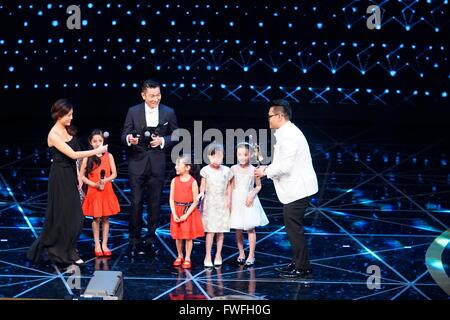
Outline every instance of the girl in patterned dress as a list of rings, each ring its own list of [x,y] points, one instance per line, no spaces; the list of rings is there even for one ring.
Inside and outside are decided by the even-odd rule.
[[[211,251],[213,243],[214,237],[216,237],[216,250],[214,264],[216,266],[222,265],[222,260],[221,253],[224,237],[224,232],[230,232],[231,189],[231,185],[232,173],[230,168],[222,165],[224,154],[224,150],[222,145],[214,143],[208,147],[207,152],[210,164],[202,168],[200,174],[202,178],[200,189],[199,200],[204,197],[202,217],[204,228],[206,233],[206,253],[204,261],[205,267],[212,267]]]

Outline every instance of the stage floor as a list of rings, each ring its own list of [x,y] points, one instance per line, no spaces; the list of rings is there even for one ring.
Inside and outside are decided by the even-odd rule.
[[[208,270],[203,267],[204,251],[204,238],[194,241],[192,270],[175,269],[171,266],[175,256],[175,245],[169,234],[168,181],[164,192],[161,225],[158,231],[157,253],[131,257],[127,249],[128,241],[127,226],[130,192],[121,149],[113,150],[119,170],[119,178],[113,183],[123,211],[111,220],[111,245],[114,255],[110,258],[94,258],[92,235],[89,218],[85,220],[85,227],[79,243],[80,254],[86,261],[86,266],[81,269],[81,278],[75,278],[50,264],[34,265],[26,261],[26,250],[41,230],[45,212],[49,156],[45,145],[29,143],[20,146],[0,147],[0,298],[42,298],[61,299],[82,294],[95,270],[109,270],[122,271],[124,276],[124,299],[164,299],[216,299],[229,298],[283,300],[308,299],[382,300],[411,299],[448,299],[449,295],[432,278],[430,271],[440,273],[444,279],[450,279],[450,246],[445,234],[450,222],[450,177],[448,152],[443,152],[442,140],[431,143],[381,142],[373,132],[332,132],[312,127],[303,130],[309,141],[314,165],[318,174],[320,190],[314,197],[305,219],[306,233],[314,277],[304,280],[288,280],[280,278],[274,267],[289,263],[291,255],[290,248],[283,225],[282,208],[276,197],[271,181],[264,180],[260,198],[271,224],[257,230],[256,264],[249,268],[236,265],[237,251],[233,232],[226,234],[223,252],[224,263],[222,267]],[[380,288],[370,289],[369,265],[381,270]],[[427,250],[440,235],[441,255],[426,257]],[[174,175],[172,168],[168,168],[168,175]]]

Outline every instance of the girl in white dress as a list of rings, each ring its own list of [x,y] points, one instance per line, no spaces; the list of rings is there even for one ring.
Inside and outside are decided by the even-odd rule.
[[[247,143],[239,143],[237,147],[237,155],[238,163],[230,168],[233,174],[232,187],[232,206],[230,221],[230,227],[236,230],[236,239],[239,252],[239,256],[237,260],[238,264],[244,264],[251,267],[255,261],[255,256],[256,236],[255,227],[267,225],[269,222],[257,195],[261,188],[261,182],[259,178],[255,178],[254,173],[255,167],[250,164],[250,145]],[[246,230],[248,234],[249,246],[249,254],[246,261],[243,243],[243,235],[242,230]]]
[[[222,165],[224,154],[223,146],[218,144],[213,144],[208,147],[207,153],[210,164],[201,169],[200,174],[202,178],[200,188],[200,193],[198,197],[200,199],[204,198],[203,202],[202,217],[203,224],[206,235],[206,253],[204,263],[204,267],[212,267],[211,253],[214,237],[216,235],[216,250],[214,264],[216,266],[222,265],[222,259],[221,254],[224,237],[224,232],[230,232],[231,187],[232,174],[230,168]]]

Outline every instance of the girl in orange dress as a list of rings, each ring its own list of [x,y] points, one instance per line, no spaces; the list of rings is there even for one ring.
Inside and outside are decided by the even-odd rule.
[[[84,215],[93,217],[92,227],[95,245],[95,256],[112,256],[111,250],[108,247],[109,223],[109,216],[114,215],[120,212],[120,208],[118,200],[113,190],[111,181],[117,177],[117,172],[113,156],[107,152],[103,154],[99,154],[88,158],[84,158],[80,168],[80,172],[83,182],[88,185],[88,190],[82,206]],[[89,143],[94,148],[103,145],[104,141],[103,132],[98,129],[94,129],[89,137]],[[100,221],[102,221],[102,241],[101,246],[99,237],[100,229]]]
[[[194,176],[198,179],[198,170],[192,165],[189,157],[184,155],[177,159],[175,169],[178,176],[171,180],[170,195],[170,203],[171,213],[170,232],[172,237],[176,242],[178,256],[172,265],[175,267],[181,267],[187,269],[191,268],[191,261],[190,257],[193,245],[193,239],[204,236],[204,231],[201,217],[197,208],[198,200],[198,183]],[[183,257],[183,242],[185,242],[185,247],[186,255]]]

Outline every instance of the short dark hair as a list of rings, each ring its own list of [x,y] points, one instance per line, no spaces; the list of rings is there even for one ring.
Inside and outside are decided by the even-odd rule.
[[[289,120],[290,120],[292,116],[292,111],[289,102],[285,100],[281,99],[276,99],[278,100],[273,100],[271,103],[271,108],[273,107],[276,111],[282,114]]]
[[[208,144],[207,151],[207,155],[209,156],[213,156],[217,153],[219,153],[219,152],[223,154],[224,153],[224,149],[223,145],[215,142],[214,142],[209,145]]]
[[[157,82],[153,80],[149,79],[145,80],[142,86],[142,92],[143,92],[148,88],[159,88],[161,87],[160,83]]]

